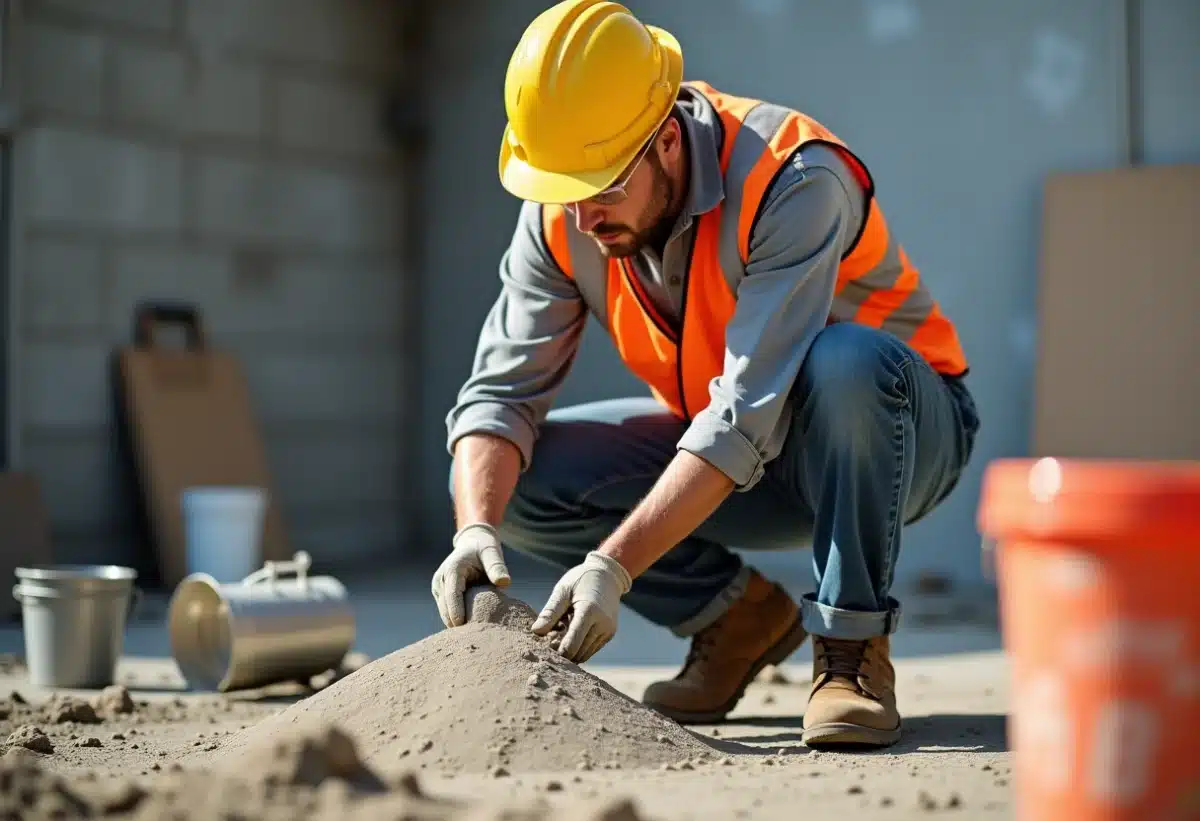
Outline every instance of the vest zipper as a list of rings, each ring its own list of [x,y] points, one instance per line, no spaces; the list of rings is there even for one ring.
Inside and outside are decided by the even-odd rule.
[[[657,329],[676,346],[676,379],[680,406],[685,418],[690,421],[692,417],[688,411],[683,372],[683,335],[687,312],[687,301],[693,257],[699,225],[693,225],[685,265],[678,334],[674,333],[658,315],[648,298],[644,296],[627,259],[620,260],[619,267],[636,299],[644,312],[651,320]]]
[[[680,406],[686,420],[690,421],[692,417],[687,407],[687,400],[683,373],[684,331],[687,316],[688,294],[690,284],[692,264],[696,241],[700,228],[699,219],[692,226],[691,234],[684,272],[684,279],[681,297],[681,303],[679,329],[679,340],[676,345],[677,349],[676,366],[677,385],[680,399]]]
[[[635,275],[632,271],[627,260],[623,259],[618,263],[622,273],[625,277],[627,284],[644,312],[651,320],[655,327],[678,348],[680,343],[679,337],[673,332],[659,316],[656,310],[650,302],[649,298],[645,297]]]

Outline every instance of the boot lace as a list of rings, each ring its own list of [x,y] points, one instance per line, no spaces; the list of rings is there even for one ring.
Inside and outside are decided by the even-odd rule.
[[[836,676],[845,678],[857,683],[865,656],[869,646],[869,642],[825,639],[819,643],[820,651],[820,656],[825,666],[825,673],[831,677]]]
[[[681,675],[695,664],[707,661],[719,635],[720,619],[718,621],[696,634],[693,638],[687,654]]]

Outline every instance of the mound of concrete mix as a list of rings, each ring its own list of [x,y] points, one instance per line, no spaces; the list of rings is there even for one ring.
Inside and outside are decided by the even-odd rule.
[[[266,759],[278,740],[296,732],[313,733],[335,725],[357,739],[365,762],[386,770],[402,767],[457,772],[489,772],[498,777],[523,772],[653,767],[716,755],[710,743],[627,696],[558,654],[546,640],[526,630],[533,616],[528,607],[489,591],[473,591],[470,610],[475,622],[445,630],[370,663],[344,679],[227,740],[211,766],[243,771]]]

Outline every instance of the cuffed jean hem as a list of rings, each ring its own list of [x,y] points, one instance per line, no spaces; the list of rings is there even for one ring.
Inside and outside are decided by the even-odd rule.
[[[815,636],[843,640],[865,640],[894,633],[898,627],[901,610],[900,602],[889,596],[888,610],[875,612],[851,611],[834,607],[817,602],[814,594],[803,595],[801,602],[802,624],[807,632]]]
[[[673,634],[683,639],[693,636],[714,623],[737,601],[745,594],[751,574],[749,566],[743,566],[727,587],[726,587],[697,613],[679,624],[670,628]]]

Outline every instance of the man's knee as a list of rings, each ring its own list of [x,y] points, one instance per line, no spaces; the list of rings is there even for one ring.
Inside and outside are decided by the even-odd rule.
[[[797,411],[808,415],[810,423],[821,426],[852,427],[865,416],[875,414],[883,407],[899,409],[907,403],[903,369],[912,356],[900,340],[882,331],[859,324],[847,322],[828,326],[817,335],[801,369],[794,392]]]

